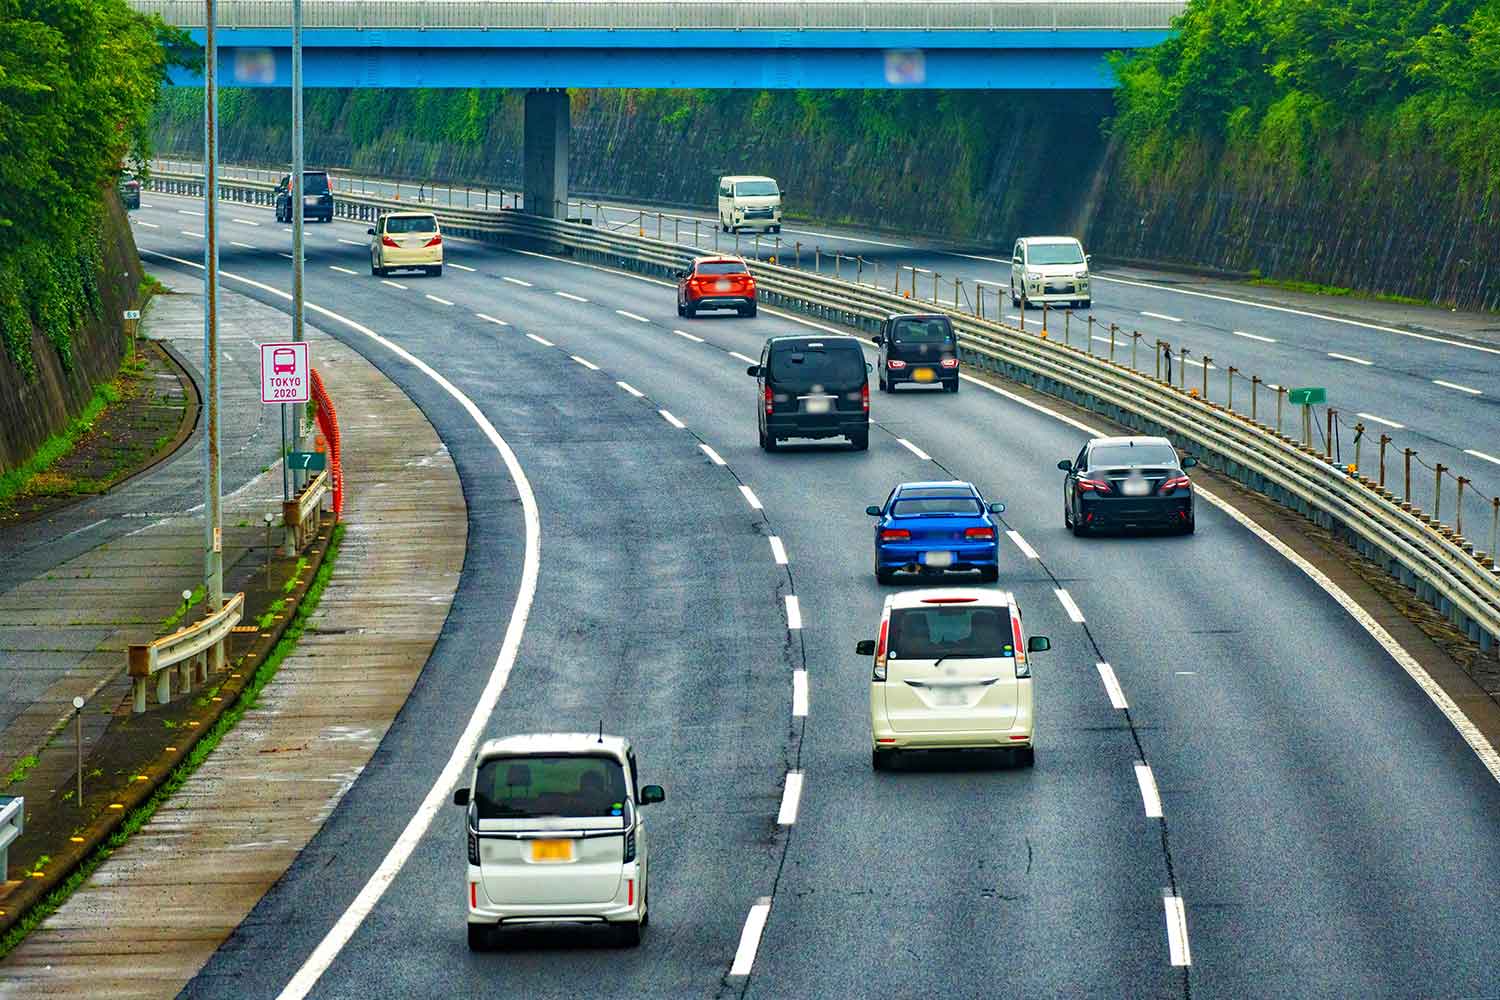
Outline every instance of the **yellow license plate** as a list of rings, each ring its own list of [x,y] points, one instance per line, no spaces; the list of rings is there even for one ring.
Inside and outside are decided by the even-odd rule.
[[[934,378],[934,374],[932,370],[927,368],[921,368],[914,371],[914,380],[918,382],[931,382]]]
[[[573,860],[573,841],[566,839],[547,839],[531,841],[531,861],[536,862],[568,862]]]

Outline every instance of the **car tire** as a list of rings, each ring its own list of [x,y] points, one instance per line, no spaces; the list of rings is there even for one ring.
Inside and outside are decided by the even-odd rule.
[[[867,451],[869,446],[869,433],[867,429],[866,431],[854,433],[848,436],[854,451]]]
[[[638,947],[642,942],[644,926],[642,921],[630,921],[617,924],[614,929],[617,943],[623,947],[629,948]]]
[[[1071,530],[1073,527],[1073,522],[1070,507],[1065,501],[1064,512],[1064,524],[1065,530]]]
[[[1083,300],[1079,308],[1085,310],[1090,310],[1092,307],[1092,299]]]
[[[999,576],[999,572],[998,565],[994,567],[982,567],[980,571],[980,576],[981,582],[988,583],[993,583],[998,582]]]
[[[1190,512],[1189,516],[1185,524],[1179,530],[1180,534],[1185,535],[1191,535],[1195,533],[1195,516]]]
[[[493,947],[495,928],[483,924],[467,923],[467,943],[470,951],[479,952],[489,951]]]
[[[959,380],[955,378],[944,383],[944,392],[957,393],[959,390]]]
[[[684,305],[683,310],[683,315],[688,318],[696,318],[697,312],[696,307],[689,303]]]
[[[744,318],[755,318],[757,315],[757,304],[753,302],[742,309],[739,313],[740,316]]]
[[[767,430],[760,433],[760,444],[763,450],[767,452],[774,452],[778,450],[779,443],[776,437]]]
[[[1010,296],[1012,308],[1019,307],[1020,303],[1020,299],[1016,293],[1013,281],[1010,287]]]
[[[679,301],[677,304],[677,314],[680,318],[685,315],[685,310],[683,304]]]
[[[1080,519],[1075,518],[1071,526],[1071,529],[1075,537],[1085,537],[1088,533],[1089,529]]]
[[[435,266],[429,267],[426,269],[426,273],[431,276],[440,277],[443,272],[443,265],[440,264]]]
[[[776,225],[771,227],[770,226],[770,231],[777,234],[781,232],[781,225]]]
[[[874,574],[879,584],[891,584],[895,582],[895,572],[881,567],[877,553],[875,558],[874,567]]]
[[[873,771],[879,772],[888,770],[892,762],[892,758],[894,751],[881,752],[872,748],[871,757],[871,766]]]
[[[1035,747],[1026,747],[1014,751],[1016,766],[1028,768],[1034,767],[1035,761]]]

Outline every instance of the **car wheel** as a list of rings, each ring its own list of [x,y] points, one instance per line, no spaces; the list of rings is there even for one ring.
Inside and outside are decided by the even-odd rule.
[[[761,433],[761,447],[768,452],[774,452],[778,450],[779,442],[777,438],[767,430]]]
[[[889,751],[883,752],[872,748],[871,759],[872,770],[879,772],[888,770],[892,761],[893,751]]]
[[[868,450],[869,444],[869,433],[866,429],[865,431],[852,433],[849,437],[853,450],[860,451],[864,451]]]
[[[752,302],[740,312],[740,316],[747,318],[755,318],[757,315],[757,303]]]
[[[1011,283],[1010,290],[1011,307],[1018,307],[1020,304],[1020,299],[1017,294],[1013,282]]]
[[[677,314],[680,318],[685,315],[685,310],[683,304],[679,301],[677,304]]]
[[[1191,535],[1195,533],[1195,517],[1191,512],[1188,518],[1184,525],[1179,530],[1182,535]]]
[[[944,383],[944,391],[951,393],[957,393],[959,390],[959,380],[955,378]]]
[[[696,307],[690,303],[684,305],[684,315],[688,318],[696,318],[697,312]]]
[[[890,584],[895,582],[895,572],[881,567],[877,552],[874,565],[874,574],[878,583],[885,584]]]
[[[643,935],[643,922],[638,921],[622,922],[615,927],[616,939],[619,944],[624,947],[636,947],[641,944]]]
[[[1083,537],[1087,535],[1089,529],[1080,518],[1075,518],[1071,526],[1073,534],[1077,537]]]
[[[1073,522],[1069,504],[1065,500],[1064,513],[1064,524],[1065,530],[1071,530],[1073,526]]]
[[[440,277],[443,272],[443,265],[438,265],[427,268],[427,273],[432,276]]]
[[[1035,751],[1034,747],[1028,747],[1015,750],[1015,762],[1018,766],[1029,768],[1034,766],[1035,760]]]
[[[1092,307],[1092,299],[1083,300],[1080,306],[1081,309],[1086,310],[1090,310]]]
[[[467,923],[467,941],[469,950],[478,952],[487,951],[493,946],[495,928],[483,924]]]
[[[771,232],[779,234],[781,230],[781,225],[776,225],[771,227],[770,226]]]
[[[982,567],[980,573],[981,582],[990,583],[994,583],[998,581],[999,575],[998,565],[993,567]]]

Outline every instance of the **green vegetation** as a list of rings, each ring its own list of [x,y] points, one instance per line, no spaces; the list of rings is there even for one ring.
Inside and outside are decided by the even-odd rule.
[[[20,759],[15,767],[7,777],[7,785],[13,784],[24,779],[28,772],[39,764],[39,758],[34,755],[26,755]]]
[[[268,607],[267,611],[257,618],[257,627],[263,631],[270,629],[275,620],[285,610],[285,600],[277,599]]]
[[[1311,294],[1339,297],[1370,298],[1379,301],[1411,305],[1431,305],[1428,301],[1413,297],[1387,293],[1380,293],[1372,295],[1344,286],[1336,286],[1314,282],[1289,279],[1279,279],[1254,277],[1249,284],[1265,287],[1272,287]]]
[[[184,618],[193,607],[204,600],[205,596],[204,587],[200,586],[192,591],[189,597],[173,614],[163,621],[161,628],[163,634],[170,633]]]
[[[26,462],[0,476],[0,508],[5,507],[15,496],[23,491],[42,494],[54,491],[44,475],[57,461],[69,453],[80,438],[89,432],[106,407],[120,399],[119,389],[112,381],[97,386],[91,399],[82,412],[62,431],[50,437]],[[66,491],[71,492],[80,489],[77,481],[70,479]]]

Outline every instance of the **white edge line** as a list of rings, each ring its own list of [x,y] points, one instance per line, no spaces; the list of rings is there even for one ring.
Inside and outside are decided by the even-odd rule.
[[[1085,619],[1077,604],[1067,590],[1062,588],[1058,588],[1054,591],[1057,598],[1070,618],[1075,623],[1084,623]]]
[[[667,410],[661,408],[658,412],[669,424],[678,429],[685,429],[685,424]]]
[[[137,219],[134,222],[138,225],[154,229],[160,229],[160,225],[143,220]]]
[[[1008,530],[1007,535],[1027,559],[1038,559],[1039,555],[1033,548],[1021,535],[1018,531]]]
[[[908,440],[904,438],[897,438],[898,442],[920,459],[924,461],[932,461],[931,456]]]
[[[1466,449],[1464,453],[1477,458],[1497,464],[1500,464],[1500,457],[1472,449]]]
[[[1186,925],[1185,908],[1182,898],[1168,890],[1164,890],[1163,898],[1171,964],[1175,967],[1191,966],[1191,956]]]
[[[1159,792],[1152,770],[1148,765],[1142,762],[1137,762],[1134,766],[1136,776],[1142,797],[1146,818],[1162,818],[1163,814]]]
[[[552,342],[535,334],[527,333],[526,336],[542,346],[551,347],[555,346]]]
[[[1432,380],[1434,384],[1468,394],[1477,396],[1483,394],[1481,390],[1442,380]]]
[[[785,603],[788,626],[788,630],[797,630],[802,628],[802,618],[799,599],[796,595],[785,595]]]
[[[681,330],[675,329],[672,332],[677,335],[696,343],[703,343],[705,339]]]
[[[786,776],[784,791],[777,819],[778,825],[785,826],[793,825],[797,817],[804,778],[803,771],[789,771]]]
[[[787,565],[789,561],[786,550],[781,538],[777,536],[769,536],[769,542],[772,552],[774,561],[778,565]]]
[[[1118,679],[1111,665],[1106,662],[1097,662],[1096,668],[1104,685],[1112,706],[1115,710],[1128,710],[1128,704]]]
[[[614,311],[621,316],[642,323],[649,323],[650,319],[622,309],[618,309]]]
[[[741,484],[739,488],[751,508],[757,510],[763,510],[763,506],[752,490],[746,485]]]
[[[793,692],[792,713],[793,717],[807,717],[808,711],[809,693],[807,671],[801,669],[793,671]]]
[[[764,928],[767,921],[771,904],[768,897],[762,897],[750,909],[745,922],[729,974],[737,976],[747,976],[751,972]]]
[[[699,447],[715,466],[723,466],[727,464],[723,458],[710,446],[705,443],[700,443]]]
[[[625,382],[617,380],[616,385],[634,397],[639,398],[644,398],[644,393]]]
[[[446,262],[448,266],[467,272],[473,273],[477,271],[476,268],[450,261]]]
[[[600,370],[599,366],[577,355],[570,355],[571,360],[592,371],[596,371]]]

